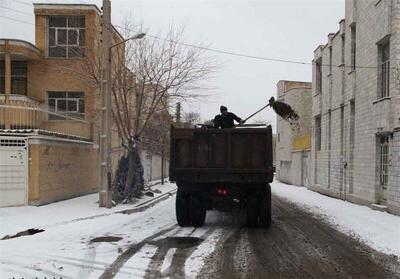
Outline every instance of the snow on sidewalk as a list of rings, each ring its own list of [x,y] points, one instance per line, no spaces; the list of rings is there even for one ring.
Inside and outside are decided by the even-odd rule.
[[[137,205],[152,199],[153,197],[144,196],[135,203],[133,204],[124,204],[118,205],[110,209],[104,208],[100,208],[98,204],[98,194],[96,193],[71,199],[40,206],[25,206],[0,208],[0,239],[7,235],[13,235],[21,231],[32,228],[45,229],[49,227],[55,226],[82,218],[88,218],[104,214],[110,214],[115,212],[133,208]],[[162,192],[153,196],[157,197],[176,188],[176,184],[167,182],[163,185],[152,182],[150,188],[153,190],[158,189]]]
[[[315,214],[327,219],[327,221],[337,227],[338,230],[348,235],[358,238],[369,246],[378,251],[388,254],[393,254],[400,257],[400,216],[396,216],[385,212],[375,211],[366,206],[362,206],[330,197],[311,191],[306,188],[289,185],[275,181],[271,185],[272,193],[296,204]]]

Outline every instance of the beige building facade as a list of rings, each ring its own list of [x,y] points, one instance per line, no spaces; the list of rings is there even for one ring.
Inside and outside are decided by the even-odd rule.
[[[361,204],[370,205],[378,204],[390,212],[400,214],[400,100],[399,83],[400,47],[400,0],[345,0],[345,18],[339,22],[339,31],[329,34],[327,44],[320,46],[314,51],[312,120],[313,128],[311,180],[310,188],[319,192]]]
[[[310,154],[311,146],[311,123],[312,105],[311,82],[305,82],[280,80],[277,85],[277,99],[291,106],[296,111],[299,116],[299,122],[291,123],[277,116],[277,126],[275,159],[276,163],[276,177],[279,181],[290,184],[301,186],[308,186],[309,184],[311,158]]]
[[[99,152],[100,130],[99,115],[100,93],[97,86],[90,82],[90,78],[84,75],[96,67],[81,70],[90,55],[100,54],[99,44],[101,33],[101,12],[95,5],[79,4],[34,4],[35,24],[35,45],[22,40],[8,39],[0,39],[0,206],[15,206],[27,204],[43,204],[98,191],[99,184],[100,156]],[[113,166],[116,167],[119,158],[124,152],[116,129],[113,129],[113,144],[112,148]],[[153,179],[157,176],[157,156],[152,161],[152,169],[146,177]],[[114,43],[123,40],[122,36],[114,29],[112,38]],[[147,156],[142,156],[145,161]]]

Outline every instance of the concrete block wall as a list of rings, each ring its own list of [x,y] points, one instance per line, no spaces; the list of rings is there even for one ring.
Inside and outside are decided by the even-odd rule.
[[[310,188],[337,197],[345,198],[358,203],[369,204],[378,202],[387,203],[389,211],[398,212],[400,199],[398,195],[400,184],[396,180],[400,173],[392,159],[389,174],[388,197],[387,201],[379,200],[380,181],[379,176],[379,154],[377,146],[378,138],[382,131],[393,136],[390,142],[389,150],[391,158],[397,158],[399,151],[397,147],[398,136],[396,131],[400,125],[399,117],[400,99],[399,87],[396,83],[396,76],[392,74],[390,84],[390,98],[380,100],[378,96],[379,88],[379,71],[377,67],[379,60],[378,44],[390,36],[390,53],[391,65],[399,65],[400,57],[400,0],[373,0],[369,1],[355,0],[346,0],[345,19],[340,22],[338,33],[328,35],[328,43],[324,46],[319,46],[314,53],[314,62],[321,61],[322,65],[322,92],[318,92],[316,84],[316,65],[313,70],[313,125],[311,183]],[[351,25],[356,27],[356,69],[352,71],[351,64]],[[317,115],[321,115],[321,151],[315,150],[315,119]],[[353,100],[355,105],[354,124],[354,132],[352,128],[352,116],[350,107]],[[380,124],[385,122],[389,123],[382,128]],[[332,49],[332,61],[330,61],[330,49]],[[331,62],[333,66],[331,71],[329,66]],[[344,40],[344,54],[342,45]]]

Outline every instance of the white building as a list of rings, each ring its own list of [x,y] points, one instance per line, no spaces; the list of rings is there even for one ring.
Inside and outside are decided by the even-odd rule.
[[[287,121],[278,116],[277,117],[276,155],[276,177],[279,181],[300,186],[308,186],[309,182],[310,167],[311,133],[311,117],[312,105],[311,82],[288,81],[282,80],[277,83],[277,94],[278,100],[287,103],[296,111],[299,116],[299,121],[298,125],[292,125]]]
[[[339,31],[329,34],[327,44],[319,47],[314,51],[313,84],[313,107],[312,175],[310,189],[365,205],[380,204],[392,213],[400,214],[400,94],[399,90],[400,34],[400,0],[345,0],[345,18],[339,22]]]

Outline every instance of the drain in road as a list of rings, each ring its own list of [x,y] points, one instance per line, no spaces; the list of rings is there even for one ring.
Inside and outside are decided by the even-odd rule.
[[[102,242],[117,242],[121,240],[122,238],[123,237],[107,236],[102,236],[104,237],[99,237],[95,238],[90,241],[91,243]]]
[[[152,244],[157,246],[159,246],[157,247],[186,249],[194,247],[200,244],[203,240],[203,239],[196,237],[169,237],[162,239],[152,242]]]

